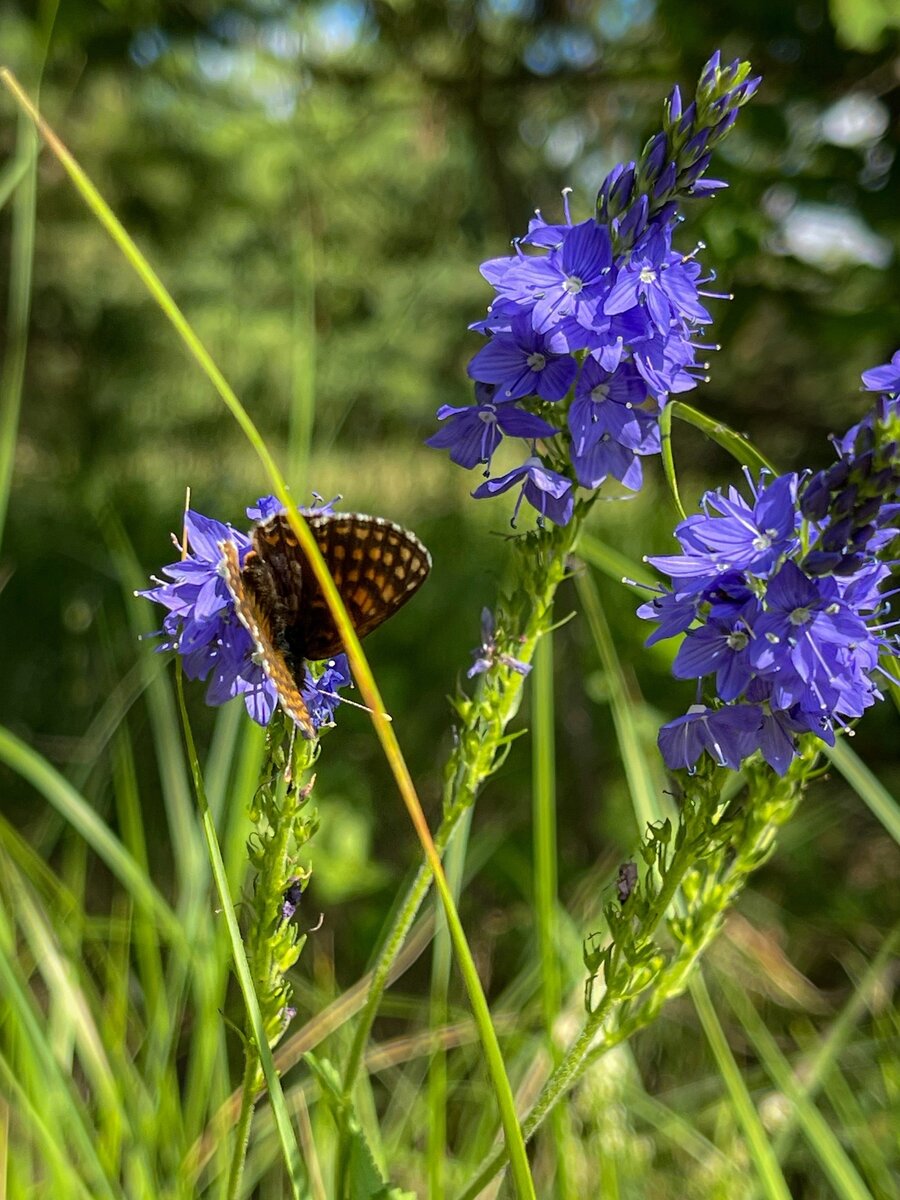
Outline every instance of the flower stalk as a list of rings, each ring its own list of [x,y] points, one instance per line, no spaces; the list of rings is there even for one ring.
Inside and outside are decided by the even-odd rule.
[[[307,940],[291,919],[310,877],[310,869],[297,859],[318,828],[318,814],[308,805],[315,777],[304,780],[317,757],[318,743],[297,736],[290,718],[280,714],[267,731],[266,752],[259,783],[249,810],[253,828],[248,844],[249,859],[256,872],[248,925],[244,938],[247,958],[269,1048],[275,1048],[294,1014],[290,1004],[292,988],[286,975],[296,962]],[[254,1108],[263,1083],[258,1047],[249,1024],[245,1022],[244,1037],[245,1057],[241,1096],[227,1195],[234,1200],[239,1193]]]

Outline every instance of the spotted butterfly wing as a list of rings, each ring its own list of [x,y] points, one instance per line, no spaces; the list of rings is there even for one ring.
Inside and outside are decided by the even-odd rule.
[[[299,690],[303,660],[325,660],[344,649],[323,593],[287,519],[283,512],[256,526],[243,567],[237,570],[237,552],[230,543],[224,543],[226,581],[234,598],[238,615],[253,637],[262,662],[278,693],[283,706],[307,735],[312,737],[310,717]],[[381,518],[352,514],[318,513],[306,518],[360,639],[379,626],[411,598],[427,577],[431,563],[429,553],[414,535]]]
[[[234,600],[237,615],[252,637],[262,666],[275,687],[281,705],[306,737],[314,738],[315,730],[308,708],[299,688],[294,667],[277,648],[279,622],[271,596],[265,594],[261,596],[251,588],[246,587],[237,549],[232,541],[224,541],[219,545],[223,555],[223,569],[225,580]]]

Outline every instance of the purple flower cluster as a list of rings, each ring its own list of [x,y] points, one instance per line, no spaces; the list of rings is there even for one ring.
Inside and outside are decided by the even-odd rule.
[[[156,587],[135,593],[163,606],[166,610],[157,651],[177,651],[188,679],[208,680],[206,703],[216,707],[239,695],[243,697],[249,716],[260,725],[268,725],[278,704],[277,691],[258,660],[253,640],[237,616],[234,601],[225,581],[219,544],[226,539],[235,545],[242,563],[250,547],[250,538],[231,526],[189,509],[186,515],[187,554],[161,569],[166,579],[154,579]],[[341,700],[337,690],[352,683],[346,656],[341,654],[314,674],[307,668],[301,691],[316,729],[333,723],[333,712]],[[262,521],[283,510],[279,499],[268,495],[246,510],[249,520]],[[323,511],[318,508],[303,512]]]
[[[705,750],[718,763],[735,769],[756,750],[781,775],[795,756],[797,735],[810,733],[833,745],[835,725],[845,725],[882,697],[876,680],[885,673],[879,656],[896,653],[896,640],[885,635],[883,585],[891,572],[886,553],[897,538],[900,486],[900,414],[896,395],[887,394],[861,423],[836,442],[839,466],[803,479],[794,474],[750,480],[752,503],[734,489],[705,495],[701,512],[684,520],[675,531],[683,553],[648,559],[673,582],[638,610],[640,616],[660,622],[647,644],[679,634],[685,635],[672,667],[676,678],[698,680],[698,703],[660,730],[659,745],[668,767],[692,769]],[[895,356],[895,369],[879,368],[862,376],[868,387],[900,391],[900,356]]]
[[[648,143],[639,162],[619,165],[602,184],[594,217],[574,223],[566,196],[563,222],[550,225],[538,212],[512,255],[485,262],[480,270],[496,292],[486,317],[471,327],[489,338],[467,367],[476,385],[476,404],[461,407],[445,406],[437,413],[444,425],[427,443],[450,451],[451,460],[468,469],[482,464],[486,479],[472,494],[483,499],[520,486],[512,523],[524,498],[544,518],[564,526],[573,517],[577,486],[593,491],[611,477],[633,491],[642,487],[642,457],[660,452],[659,413],[670,395],[694,388],[706,367],[698,358],[698,331],[712,320],[702,300],[716,294],[702,290],[710,279],[694,256],[673,248],[678,198],[705,193],[726,185],[704,179],[712,148],[732,127],[740,107],[754,94],[760,80],[749,78],[749,64],[735,63],[723,69],[716,53],[703,70],[695,100],[683,111],[677,87],[667,101],[665,127]],[[492,459],[506,436],[526,441],[526,461],[491,479]]]

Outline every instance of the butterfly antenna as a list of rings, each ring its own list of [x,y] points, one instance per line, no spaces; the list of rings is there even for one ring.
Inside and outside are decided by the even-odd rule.
[[[334,692],[323,691],[320,694],[329,698],[338,700],[340,703],[354,707],[368,713],[373,714],[374,710],[363,704],[352,700],[346,697],[341,696]],[[381,712],[379,715],[387,721],[392,722],[393,718],[388,712]]]

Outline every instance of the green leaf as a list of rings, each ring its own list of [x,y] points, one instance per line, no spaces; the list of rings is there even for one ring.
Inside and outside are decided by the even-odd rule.
[[[664,409],[660,419],[661,429],[670,428],[671,420],[674,416],[699,430],[719,445],[742,465],[755,472],[765,469],[776,475],[779,473],[774,465],[746,438],[725,424],[708,416],[681,401],[671,401]],[[664,440],[663,446],[664,462],[666,445]],[[664,416],[668,423],[665,427],[663,421]]]
[[[340,1076],[330,1060],[307,1053],[303,1057],[321,1087],[324,1098],[342,1134],[347,1147],[346,1196],[354,1200],[396,1200],[400,1200],[403,1194],[392,1188],[383,1178],[354,1108],[343,1096]]]
[[[663,408],[660,414],[659,422],[661,438],[661,453],[665,477],[681,519],[686,519],[686,514],[680,496],[674,462],[672,442],[672,411],[675,403],[670,403]]]

